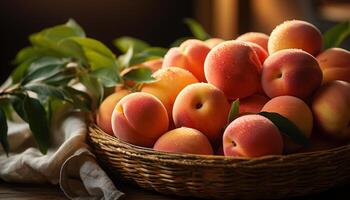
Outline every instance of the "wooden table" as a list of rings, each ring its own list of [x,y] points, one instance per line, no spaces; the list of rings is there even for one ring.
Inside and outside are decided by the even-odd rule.
[[[58,186],[48,185],[50,184],[44,185],[22,184],[7,183],[0,180],[0,199],[13,200],[38,200],[45,199],[56,200],[60,200],[67,199],[63,193]],[[162,195],[158,193],[144,190],[135,186],[131,186],[127,183],[121,182],[117,187],[126,194],[120,199],[125,200],[181,200],[188,199],[190,198],[172,196],[166,195]],[[293,199],[293,200],[310,199],[326,199],[324,198],[333,199],[343,199],[349,198],[350,192],[349,188],[350,184],[335,188],[328,191],[315,195]]]

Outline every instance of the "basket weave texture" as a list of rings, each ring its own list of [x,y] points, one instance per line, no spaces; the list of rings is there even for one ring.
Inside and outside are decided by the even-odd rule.
[[[257,199],[266,198],[270,199],[283,198],[307,195],[320,192],[335,186],[350,183],[350,145],[322,151],[276,156],[267,156],[251,159],[235,158],[220,156],[210,156],[183,154],[176,154],[154,151],[150,149],[131,145],[105,133],[92,123],[89,128],[88,139],[98,160],[113,176],[120,177],[137,184],[143,188],[157,191],[161,193],[212,199]]]

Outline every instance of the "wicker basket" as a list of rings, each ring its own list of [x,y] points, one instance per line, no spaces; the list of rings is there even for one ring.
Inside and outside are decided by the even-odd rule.
[[[206,156],[183,154],[173,154],[155,151],[151,149],[135,146],[122,141],[105,133],[95,125],[90,125],[89,130],[89,140],[100,163],[114,175],[136,183],[143,188],[157,191],[161,193],[206,198],[226,199],[233,198],[243,199],[272,198],[282,198],[300,196],[320,192],[335,186],[350,182],[350,145],[322,151],[279,156],[268,156],[252,159],[233,158],[221,156]]]

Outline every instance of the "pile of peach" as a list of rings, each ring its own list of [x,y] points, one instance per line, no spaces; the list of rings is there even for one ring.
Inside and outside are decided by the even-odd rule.
[[[265,34],[253,32],[244,34],[234,40],[226,41],[216,38],[205,41],[191,39],[184,42],[178,47],[171,48],[161,60],[151,60],[141,65],[154,71],[153,76],[157,81],[144,84],[140,92],[132,92],[122,87],[117,87],[116,92],[105,99],[97,114],[97,124],[106,132],[132,144],[151,148],[160,151],[197,154],[253,157],[311,151],[335,147],[347,143],[350,137],[350,52],[340,48],[322,49],[322,35],[315,26],[307,22],[296,20],[291,20],[278,25],[269,36]],[[309,147],[301,146],[280,131],[277,126],[268,119],[257,113],[263,111],[277,113],[283,116],[293,123],[310,142]],[[238,117],[231,122],[227,122],[231,105],[237,98],[240,102]]]

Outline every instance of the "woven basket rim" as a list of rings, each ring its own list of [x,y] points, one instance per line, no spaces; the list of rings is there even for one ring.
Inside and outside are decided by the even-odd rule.
[[[190,165],[196,165],[228,167],[239,164],[248,167],[250,164],[255,166],[260,165],[262,167],[272,162],[274,162],[274,164],[281,163],[281,166],[285,166],[285,161],[290,160],[301,159],[305,157],[312,156],[320,156],[337,152],[344,151],[350,149],[350,144],[347,144],[337,147],[323,150],[308,152],[297,153],[284,155],[270,155],[253,158],[241,157],[234,157],[218,155],[207,155],[185,154],[166,152],[153,150],[152,148],[148,148],[135,145],[128,143],[106,133],[98,127],[95,123],[89,124],[89,134],[96,130],[101,133],[105,134],[100,136],[94,134],[94,137],[100,137],[101,140],[108,138],[108,143],[114,144],[118,144],[118,146],[122,146],[124,148],[114,149],[115,150],[122,151],[126,154],[141,159],[150,160],[154,160],[158,162],[163,162],[175,164]],[[127,151],[121,150],[123,149],[127,149]]]

